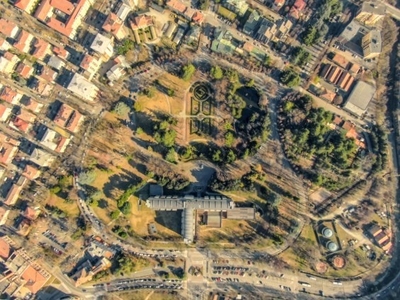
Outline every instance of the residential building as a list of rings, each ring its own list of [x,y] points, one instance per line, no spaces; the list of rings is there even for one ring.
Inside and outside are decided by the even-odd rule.
[[[2,277],[1,282],[5,283],[0,291],[2,295],[6,294],[13,298],[20,299],[28,298],[35,294],[43,288],[51,276],[51,275],[39,265],[22,249],[17,249],[16,244],[7,236],[0,237],[0,261],[4,268],[2,271],[3,279]],[[9,287],[15,285],[17,288],[10,289]]]
[[[4,53],[2,57],[3,58],[6,60],[7,60],[7,70],[2,70],[3,73],[8,74],[12,73],[12,69],[13,71],[16,65],[20,60],[18,56],[17,55],[7,51],[7,52]]]
[[[39,79],[35,77],[31,77],[29,83],[28,87],[35,91],[35,92],[43,97],[49,96],[54,87],[53,85],[46,82],[47,81],[39,80]]]
[[[23,96],[19,102],[19,104],[23,106],[24,108],[25,109],[31,111],[35,113],[39,112],[43,106],[43,104],[38,102],[32,98],[31,97]]]
[[[271,40],[274,36],[276,29],[276,25],[272,22],[265,18],[262,18],[258,29],[254,35],[255,39],[260,40],[260,41],[265,43]]]
[[[353,114],[358,116],[362,116],[365,112],[376,91],[375,87],[367,83],[362,81],[358,81],[349,96],[343,108],[347,111]]]
[[[90,102],[94,101],[97,96],[98,92],[98,88],[93,84],[91,83],[82,76],[79,74],[75,73],[67,87],[67,89],[83,99]]]
[[[20,62],[15,70],[15,73],[24,78],[27,79],[33,74],[33,68],[31,65]]]
[[[293,26],[293,24],[290,20],[286,19],[281,19],[276,21],[277,29],[275,33],[275,36],[278,40],[286,37],[289,33]]]
[[[4,206],[1,206],[0,209],[0,226],[5,224],[7,222],[8,216],[11,210],[8,208]],[[1,289],[0,291],[1,293]]]
[[[33,11],[37,2],[37,0],[14,0],[14,6],[24,11],[29,14],[33,13]]]
[[[369,230],[370,235],[372,236],[374,240],[384,251],[388,252],[392,247],[391,238],[390,234],[388,234],[379,226],[375,224]]]
[[[65,128],[72,132],[76,132],[79,128],[79,124],[83,121],[83,119],[82,115],[71,107],[63,103],[59,109],[59,110],[53,121],[54,121],[54,123],[63,128]]]
[[[124,22],[128,16],[132,9],[131,6],[130,6],[122,1],[120,1],[120,3],[116,11],[116,14],[118,18]],[[137,7],[137,4],[136,5]]]
[[[111,39],[99,33],[97,33],[90,47],[93,50],[100,54],[104,61],[108,61],[113,55],[114,48],[113,39]]]
[[[9,103],[13,104],[17,104],[22,97],[23,96],[11,88],[7,86],[4,86],[2,90],[0,95],[0,99]]]
[[[173,40],[171,41],[173,42],[177,45],[180,44],[181,41],[184,35],[185,31],[182,27],[179,27],[177,31]]]
[[[10,115],[12,110],[11,109],[11,108],[0,103],[0,122],[6,122]]]
[[[247,11],[249,6],[246,0],[224,0],[222,4],[223,6],[239,15],[239,16],[243,16]]]
[[[20,30],[19,28],[14,22],[1,18],[0,21],[0,33],[1,33],[6,37],[8,37],[14,39],[18,36]]]
[[[204,21],[204,15],[200,12],[196,10],[189,8],[179,0],[168,0],[166,4],[169,9],[176,13],[181,15],[187,19],[188,20],[200,24]]]
[[[32,180],[36,179],[41,173],[37,168],[32,165],[28,164],[26,164],[23,171],[22,175],[27,178],[27,179]]]
[[[43,133],[39,134],[42,136],[39,138],[38,138],[42,145],[49,149],[53,150],[54,151],[57,147],[58,146],[57,141],[58,133],[55,131],[47,127],[42,126],[44,127],[41,128],[45,128]]]
[[[80,67],[86,72],[85,75],[87,75],[90,82],[93,78],[95,74],[96,75],[101,66],[101,61],[98,59],[88,54],[85,54],[80,64]]]
[[[250,14],[245,24],[244,23],[243,32],[246,34],[252,36],[257,28],[258,28],[258,26],[261,21],[261,16],[258,12],[257,10],[253,10]]]
[[[357,74],[358,74],[361,68],[361,66],[356,63],[352,62],[351,64],[350,62],[349,72],[356,75]]]
[[[58,72],[55,71],[49,67],[45,65],[46,66],[43,66],[39,75],[37,76],[42,79],[46,82],[53,83],[57,76],[58,76]]]
[[[66,149],[71,140],[70,138],[62,137],[64,136],[59,136],[57,147],[55,150],[55,151],[59,153],[63,153]]]
[[[274,0],[273,5],[273,9],[277,11],[282,8],[285,3],[285,0]]]
[[[173,35],[178,26],[177,25],[176,23],[169,21],[168,20],[169,24],[164,34],[166,37],[170,39]]]
[[[80,26],[90,7],[90,6],[94,4],[94,0],[78,0],[74,1],[68,0],[40,0],[40,4],[35,12],[35,17],[42,22],[51,28],[64,35],[72,39],[76,36],[77,30]]]
[[[104,258],[100,258],[96,263],[97,264],[93,264],[88,260],[87,260],[82,264],[79,266],[77,272],[74,273],[71,277],[71,279],[75,282],[75,286],[79,286],[83,284],[92,280],[94,275],[95,275],[101,271],[109,269],[111,267],[111,263],[108,259]]]
[[[31,123],[21,119],[17,117],[14,117],[11,121],[10,119],[9,126],[12,127],[14,129],[24,133],[28,133],[29,129],[33,126],[32,125]]]
[[[18,118],[27,122],[33,123],[35,121],[36,117],[36,115],[26,110],[20,108],[19,113],[16,114]]]
[[[20,141],[12,138],[2,132],[0,132],[0,141],[1,141],[5,142],[14,146],[18,146],[20,145]]]
[[[299,19],[302,15],[302,13],[304,9],[306,6],[306,2],[303,0],[295,0],[295,1],[289,12],[289,14],[292,18],[297,19]]]
[[[15,155],[18,150],[19,149],[15,146],[11,144],[4,141],[0,141],[0,163],[7,165],[11,163],[14,158]]]
[[[104,22],[102,29],[107,32],[112,34],[119,40],[121,40],[126,37],[126,31],[125,31],[123,22],[116,14],[112,13],[110,13]]]
[[[111,69],[107,71],[106,75],[109,80],[113,82],[116,81],[117,81],[126,73],[124,68],[121,66],[117,64],[109,68]]]
[[[32,152],[29,159],[30,159],[30,161],[41,167],[46,167],[50,165],[54,160],[54,156],[43,150],[37,147],[32,151]]]
[[[56,70],[60,70],[65,66],[65,62],[58,57],[58,56],[53,55],[48,59],[47,64],[48,66]]]
[[[9,206],[13,206],[15,204],[19,197],[19,195],[23,187],[16,184],[12,184],[12,185],[7,193],[5,198],[4,199],[3,203]]]
[[[154,24],[153,17],[145,15],[141,15],[134,18],[130,21],[130,25],[132,29],[134,34],[135,39],[136,43],[147,42],[147,37],[145,33],[143,31],[144,29],[149,28],[152,38],[154,40],[157,36],[154,26]],[[140,30],[141,31],[143,32],[144,41],[142,41],[139,35]]]
[[[7,40],[1,37],[0,38],[0,50],[5,51],[9,50],[12,47],[11,44],[6,41]]]
[[[171,211],[182,210],[182,234],[185,242],[190,243],[194,241],[195,230],[195,222],[194,211],[198,209],[205,211],[216,211],[225,212],[234,208],[235,207],[234,202],[230,199],[225,197],[217,196],[195,197],[191,196],[177,197],[172,198],[163,196],[158,196],[154,197],[151,197],[146,200],[146,205],[153,210],[166,210]]]
[[[364,59],[370,59],[379,56],[382,51],[382,46],[381,33],[379,30],[373,29],[375,30],[372,30],[363,37],[361,45],[362,45]]]
[[[46,56],[51,54],[51,46],[49,43],[42,39],[38,38],[35,37],[35,38],[32,44],[33,46],[32,48],[31,55],[37,59],[41,60],[43,61],[46,57]]]
[[[371,30],[354,20],[348,24],[338,38],[337,41],[340,45],[356,55],[363,57],[362,38]]]
[[[67,60],[69,58],[70,54],[66,49],[58,47],[53,47],[53,53],[59,57],[65,60]]]
[[[30,44],[32,41],[34,37],[34,36],[30,34],[30,33],[24,30],[21,30],[21,31],[18,35],[13,46],[18,50],[23,53],[28,53],[30,49]]]
[[[375,1],[374,2],[370,1],[365,1],[367,2],[362,2],[361,6],[355,18],[358,21],[363,24],[367,26],[375,26],[379,21],[383,19],[386,13],[386,8],[385,4]]]

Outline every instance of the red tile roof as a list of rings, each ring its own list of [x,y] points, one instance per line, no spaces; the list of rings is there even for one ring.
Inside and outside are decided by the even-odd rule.
[[[144,15],[142,15],[135,17],[131,23],[130,23],[132,30],[138,29],[151,26],[155,23],[153,23],[153,18],[150,16]]]
[[[29,219],[31,220],[35,220],[37,217],[40,211],[40,210],[32,208],[33,207],[27,206],[24,212],[24,217]]]
[[[31,113],[24,109],[21,109],[20,114],[17,116],[18,118],[27,122],[33,122],[35,120],[36,116],[36,115]]]
[[[11,252],[11,247],[4,239],[0,237],[0,257],[4,259],[6,259],[10,256]]]
[[[69,56],[69,52],[63,48],[58,47],[54,47],[53,50],[54,53],[58,56],[65,59]]]
[[[11,36],[11,35],[13,31],[17,26],[14,22],[4,19],[0,19],[0,32],[4,34],[6,36]]]
[[[33,294],[35,294],[45,285],[48,280],[48,278],[47,278],[38,271],[31,265],[22,273],[21,278],[25,281],[26,281],[25,287],[29,289]]]
[[[332,61],[335,62],[335,63],[343,68],[346,68],[347,67],[349,62],[346,59],[346,58],[341,55],[336,53],[333,58]]]
[[[197,11],[193,14],[192,19],[193,21],[198,23],[202,23],[204,20],[204,16],[201,12]]]
[[[22,132],[26,133],[30,127],[30,123],[16,117],[13,122],[13,124],[16,128]]]
[[[70,1],[66,0],[43,0],[40,4],[35,13],[35,17],[41,21],[45,22],[50,28],[52,28],[60,33],[70,37],[73,28],[72,27],[80,11],[85,4],[87,0],[77,0],[74,6]],[[67,21],[64,23],[58,20],[54,17],[47,17],[53,9],[58,9],[68,15]]]
[[[103,30],[107,32],[114,33],[118,32],[122,25],[122,22],[115,13],[110,13],[106,19],[102,27]]]
[[[73,109],[73,108],[65,104],[62,104],[58,112],[53,121],[54,121],[54,123],[61,127],[64,127],[70,116],[74,110]]]
[[[17,150],[17,147],[5,142],[1,141],[0,142],[0,163],[7,164],[9,164],[12,160]]]
[[[16,40],[16,42],[13,46],[17,49],[22,52],[25,52],[25,48],[29,45],[26,45],[29,43],[33,36],[28,32],[24,30],[23,29]]]
[[[166,3],[167,7],[168,6],[174,10],[175,10],[181,13],[184,13],[185,9],[186,11],[187,6],[181,2],[177,0],[171,0]]]
[[[93,60],[94,59],[93,56],[89,55],[90,54],[85,54],[85,55],[80,64],[80,67],[86,70],[90,67],[90,64]]]
[[[296,0],[294,4],[294,6],[297,10],[301,11],[302,10],[306,7],[306,2],[305,4],[304,0]]]
[[[9,87],[7,86],[5,87],[4,87],[1,93],[0,98],[0,99],[10,103],[12,103],[14,102],[14,98],[18,95],[18,93]]]
[[[27,164],[24,169],[24,172],[21,174],[30,180],[34,180],[39,175],[40,171],[36,168],[31,165],[29,165]]]
[[[57,72],[52,69],[51,68],[47,66],[43,66],[42,72],[39,77],[43,79],[48,82],[53,82],[55,79],[57,75]]]
[[[15,70],[15,72],[21,76],[26,79],[30,77],[33,71],[33,69],[32,67],[21,62],[20,62]]]
[[[32,56],[33,56],[38,59],[43,59],[45,56],[50,47],[50,44],[47,42],[45,40],[36,38],[34,45],[34,50],[32,54]]]

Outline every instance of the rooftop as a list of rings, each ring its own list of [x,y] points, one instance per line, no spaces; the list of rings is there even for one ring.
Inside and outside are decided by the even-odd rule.
[[[369,1],[367,2],[363,2],[361,7],[360,10],[361,12],[378,15],[385,15],[386,11],[386,6],[383,4],[376,1],[372,2],[373,1]]]
[[[374,86],[362,81],[358,81],[349,96],[344,106],[345,109],[359,116],[363,114],[367,108],[374,95],[376,90]]]
[[[69,90],[84,99],[88,101],[94,101],[94,99],[97,95],[98,89],[95,85],[91,83],[82,76],[79,74],[75,73],[72,78],[67,88]]]
[[[187,208],[188,209],[218,210],[226,210],[231,209],[235,206],[231,199],[221,196],[190,197],[174,197],[160,196],[158,197],[151,197],[146,201],[146,205],[151,208],[155,210],[178,210]]]
[[[0,21],[0,32],[9,37],[14,37],[15,34],[19,28],[18,27],[14,22],[1,18]]]
[[[97,33],[90,47],[93,50],[101,54],[102,55],[106,54],[108,55],[112,55],[113,47],[112,39],[109,38],[99,33]]]

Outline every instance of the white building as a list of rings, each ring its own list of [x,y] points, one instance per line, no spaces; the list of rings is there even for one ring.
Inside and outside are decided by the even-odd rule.
[[[67,87],[67,89],[83,99],[91,102],[92,100],[93,102],[96,97],[98,92],[98,88],[93,84],[89,82],[89,81],[79,74],[75,73],[71,80],[71,81]]]
[[[113,48],[114,50],[113,40],[103,35],[98,33],[90,47],[93,50],[97,52],[101,55],[103,56],[104,60],[108,60],[109,59],[113,56]]]

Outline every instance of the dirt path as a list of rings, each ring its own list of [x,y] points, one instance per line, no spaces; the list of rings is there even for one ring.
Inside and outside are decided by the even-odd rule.
[[[154,291],[151,291],[150,294],[148,294],[146,298],[145,299],[145,300],[149,300],[149,298],[153,295]]]
[[[170,100],[169,102],[169,97],[164,94],[167,104],[168,104],[169,114],[172,114],[171,109]]]

